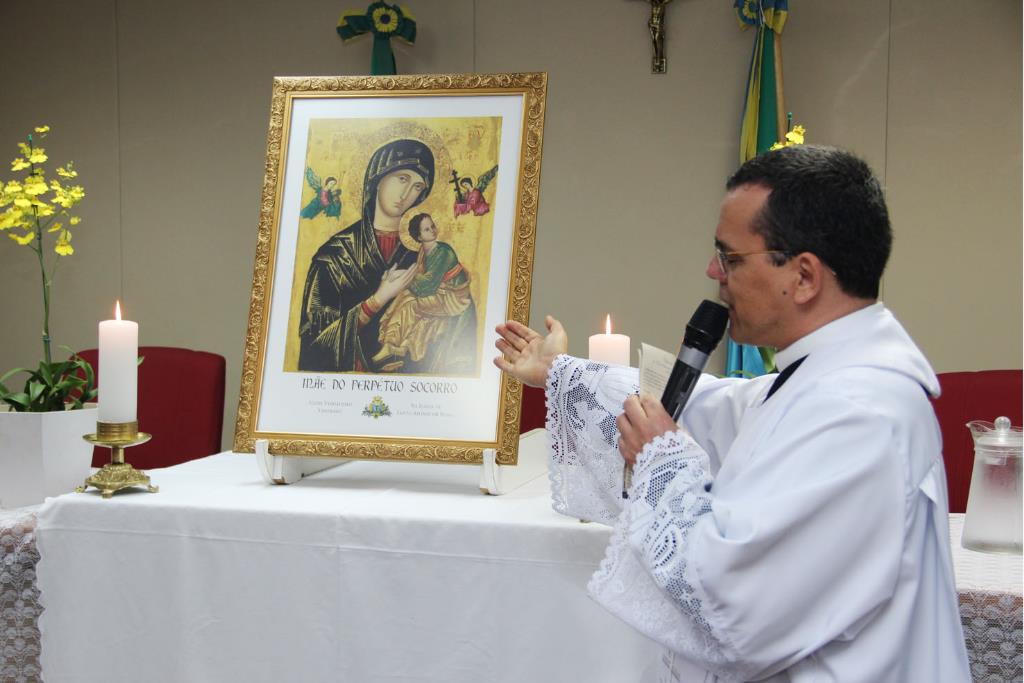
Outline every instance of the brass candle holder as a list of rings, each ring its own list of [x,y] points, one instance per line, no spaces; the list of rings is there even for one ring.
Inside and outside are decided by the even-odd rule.
[[[111,462],[104,465],[99,471],[87,478],[82,486],[76,488],[76,492],[84,492],[90,485],[100,490],[103,498],[110,498],[115,492],[128,487],[145,486],[148,491],[153,493],[158,492],[159,488],[150,484],[150,477],[124,461],[124,449],[133,446],[148,442],[151,438],[151,434],[138,432],[138,421],[121,423],[113,423],[97,422],[97,433],[84,435],[83,439],[95,445],[111,448]]]

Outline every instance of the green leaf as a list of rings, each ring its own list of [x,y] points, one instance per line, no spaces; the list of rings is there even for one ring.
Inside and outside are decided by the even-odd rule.
[[[137,359],[137,366],[142,366],[140,365],[144,362],[145,358],[144,356],[139,356]]]
[[[2,376],[0,376],[0,383],[4,382],[11,377],[16,374],[21,372],[25,372],[31,374],[34,372],[26,368],[16,368],[11,370]]]
[[[95,375],[94,370],[90,363],[79,357],[79,367],[84,371],[86,378],[88,387],[95,387]]]
[[[44,383],[37,381],[30,381],[28,385],[30,401],[34,403],[42,396],[47,387]]]
[[[15,408],[16,411],[21,412],[29,408],[30,402],[28,395],[22,392],[20,393],[15,393],[9,394],[3,398],[8,404]]]
[[[42,361],[36,374],[48,385],[52,386],[54,382],[50,364]]]

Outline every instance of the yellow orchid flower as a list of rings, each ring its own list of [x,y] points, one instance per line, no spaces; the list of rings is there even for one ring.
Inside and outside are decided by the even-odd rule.
[[[16,210],[10,210],[0,215],[0,230],[4,230],[9,229],[18,225],[21,212]]]
[[[51,130],[48,125],[39,125],[18,143],[19,156],[10,162],[10,167],[16,177],[0,178],[0,230],[21,246],[27,246],[38,257],[43,300],[48,303],[51,299],[52,277],[58,259],[74,254],[71,227],[81,222],[79,216],[70,216],[70,208],[84,199],[86,193],[81,185],[66,187],[61,183],[70,183],[78,176],[72,161],[60,166],[54,163],[54,178],[50,178],[49,156],[40,144]],[[45,362],[49,364],[52,358],[49,331],[50,306],[44,305],[42,332]],[[52,396],[57,405],[67,397],[68,389],[55,386],[46,396]],[[47,398],[47,405],[51,404],[51,398]]]
[[[43,179],[39,176],[30,176],[26,181],[23,187],[23,192],[27,195],[34,196],[46,193],[49,189]]]
[[[790,131],[786,133],[786,140],[793,144],[804,144],[805,134],[805,130],[803,126],[797,125]]]
[[[792,130],[786,133],[784,141],[780,141],[773,144],[769,151],[773,151],[787,147],[804,144],[806,131],[803,125],[795,125]]]
[[[66,229],[59,237],[55,246],[55,251],[58,255],[65,256],[73,255],[74,251],[70,243],[71,235]]]

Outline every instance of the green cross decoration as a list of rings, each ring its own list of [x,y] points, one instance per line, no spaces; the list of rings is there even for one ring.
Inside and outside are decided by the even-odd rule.
[[[337,26],[337,31],[343,41],[348,41],[358,36],[370,32],[374,37],[371,64],[371,75],[396,75],[396,65],[390,41],[392,37],[399,38],[410,44],[415,43],[416,31],[416,22],[407,8],[378,1],[369,5],[365,12],[351,11],[343,12]]]

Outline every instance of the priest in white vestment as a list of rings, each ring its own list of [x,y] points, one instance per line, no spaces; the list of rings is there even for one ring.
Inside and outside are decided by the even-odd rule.
[[[801,145],[767,153],[745,163],[728,182],[707,275],[718,282],[720,297],[730,310],[730,335],[736,342],[776,347],[780,373],[751,380],[702,378],[676,425],[655,396],[637,396],[637,370],[567,357],[567,337],[558,321],[548,316],[546,337],[514,321],[499,326],[497,366],[533,386],[546,386],[553,503],[558,512],[615,526],[606,555],[587,588],[598,603],[665,647],[662,681],[769,681],[865,683],[969,682],[970,678],[948,541],[948,507],[939,428],[927,396],[940,392],[934,371],[899,322],[876,298],[891,245],[891,228],[881,188],[866,164],[843,150]],[[622,494],[624,461],[635,465],[627,499]]]

